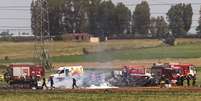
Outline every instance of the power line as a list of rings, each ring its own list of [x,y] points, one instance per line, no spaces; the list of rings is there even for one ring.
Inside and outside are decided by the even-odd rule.
[[[30,8],[30,6],[0,6],[0,9],[5,8]]]
[[[150,3],[149,6],[158,6],[167,5],[171,5],[169,6],[173,5],[180,4],[178,3]],[[201,5],[201,3],[187,3],[185,4],[197,5]],[[124,4],[127,6],[136,6],[138,4]]]
[[[7,12],[7,10],[20,11],[30,11],[32,9],[28,9],[20,8],[21,9],[17,8],[18,9],[12,8],[5,8],[7,9],[3,8],[3,9],[0,8],[1,11],[6,10]]]
[[[0,27],[4,27],[15,28],[30,28],[26,26],[0,26]]]
[[[31,31],[31,27],[29,30],[28,28],[26,29],[12,28],[8,28],[6,29],[0,28],[0,30],[5,30],[18,31],[26,31],[24,30],[29,31]]]
[[[31,20],[31,18],[0,18],[0,20]]]

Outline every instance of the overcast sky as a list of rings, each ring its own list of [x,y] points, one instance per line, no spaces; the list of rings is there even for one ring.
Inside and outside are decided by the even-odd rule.
[[[4,31],[9,28],[10,29],[11,27],[12,31],[9,32],[13,32],[15,33],[20,31],[21,32],[31,32],[30,28],[31,24],[30,17],[31,19],[30,9],[30,5],[32,0],[0,0],[0,31],[4,30]],[[146,0],[149,2],[151,11],[151,16],[162,16],[166,17],[166,14],[172,3],[172,5],[174,4],[183,2],[184,3],[192,3],[193,11],[194,12],[193,19],[192,18],[193,22],[192,27],[190,31],[190,32],[194,33],[195,32],[195,28],[198,24],[199,13],[201,2],[201,0]],[[133,10],[134,9],[136,4],[140,3],[143,0],[112,0],[115,4],[119,2],[123,2],[123,3],[127,4],[128,7]],[[157,4],[167,4],[165,5],[155,5]],[[27,29],[25,30],[19,30],[20,29]],[[17,29],[19,29],[18,30],[14,30]]]

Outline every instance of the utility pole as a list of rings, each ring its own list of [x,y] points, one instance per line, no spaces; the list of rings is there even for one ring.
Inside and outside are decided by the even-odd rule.
[[[35,20],[39,20],[38,23],[39,21],[38,26],[40,27],[37,27],[39,31],[39,35],[37,36],[36,34],[35,39],[36,39],[34,47],[35,47],[34,56],[35,62],[42,65],[45,69],[51,69],[51,67],[52,67],[50,62],[49,59],[48,47],[47,44],[49,40],[50,37],[51,39],[49,32],[49,24],[48,7],[48,1],[46,0],[34,0],[34,3],[37,5],[35,9],[39,9],[38,14],[36,15],[38,19]]]

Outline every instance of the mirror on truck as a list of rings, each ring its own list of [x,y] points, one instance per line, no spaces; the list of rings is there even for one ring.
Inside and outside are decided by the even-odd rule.
[[[69,71],[70,73],[69,69],[65,69],[65,76],[69,76]]]
[[[65,69],[65,68],[61,70],[56,71],[58,72],[56,73],[60,75],[58,76],[66,77],[64,76],[69,76],[70,69],[69,71],[69,69]]]

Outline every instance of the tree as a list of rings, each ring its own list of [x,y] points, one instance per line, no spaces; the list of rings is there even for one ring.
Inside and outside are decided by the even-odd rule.
[[[196,29],[197,32],[200,36],[201,34],[201,7],[200,10],[200,17],[198,23],[199,24]]]
[[[85,18],[85,17],[84,13],[82,9],[81,0],[65,0],[64,16],[64,22],[65,32],[72,33],[77,33],[82,32],[82,26],[84,22]]]
[[[182,3],[178,4],[174,6],[171,7],[168,12],[167,15],[169,23],[169,27],[174,35],[179,36],[186,35],[186,34],[189,30],[192,23],[192,16],[193,14],[191,4],[185,4]]]
[[[100,5],[100,8],[98,10],[98,18],[96,19],[98,22],[98,32],[102,32],[106,33],[113,34],[115,29],[115,23],[114,25],[115,20],[113,19],[115,19],[114,15],[115,17],[114,12],[115,6],[112,2],[111,0],[107,1],[103,1]]]
[[[87,18],[88,24],[87,31],[90,33],[97,33],[100,29],[100,21],[98,21],[100,13],[99,15],[98,12],[99,14],[99,9],[101,9],[101,0],[84,0],[85,2],[85,6],[86,4],[85,9],[87,13]]]
[[[154,36],[158,36],[157,33],[158,35],[157,22],[158,22],[156,17],[151,17],[150,22],[150,31],[153,37]]]
[[[62,20],[64,20],[62,18],[63,14],[61,9],[63,8],[57,7],[51,7],[49,10],[49,26],[50,30],[49,28],[50,34],[50,35],[57,36],[61,36],[64,32],[63,24]]]
[[[43,36],[49,35],[49,25],[48,21],[49,23],[48,12],[47,14],[48,10],[48,4],[47,0],[34,0],[36,1],[32,1],[31,6],[31,14],[32,12],[31,21],[32,22],[31,25],[32,31],[34,35],[39,36],[42,34],[43,34]]]
[[[33,1],[32,0],[31,7],[31,23],[32,33],[35,35],[39,35],[40,31],[39,30],[39,21],[37,20],[38,18],[38,16],[36,15],[40,14],[39,9],[37,6],[39,5],[37,3],[39,2]]]
[[[169,31],[168,26],[168,25],[163,17],[164,16],[158,16],[157,18],[153,17],[151,18],[150,23],[150,32],[151,32],[153,36],[160,38],[164,38]]]
[[[166,22],[163,16],[158,16],[157,18],[157,22],[156,26],[158,29],[157,33],[157,37],[161,38],[165,36],[167,36],[165,35],[169,33],[169,31],[168,24]]]
[[[64,2],[64,0],[58,0],[60,1],[54,0],[48,0],[48,5],[49,21],[49,31],[50,35],[56,36],[60,37],[64,32],[63,19]]]
[[[150,23],[150,9],[147,1],[142,1],[141,3],[136,5],[135,11],[133,13],[133,31],[138,34],[148,34]]]
[[[129,33],[129,30],[131,18],[131,13],[129,9],[130,8],[128,8],[122,3],[118,3],[116,7],[114,12],[115,16],[115,20],[114,24],[115,22],[115,26],[116,30],[115,28],[115,33],[119,34],[118,33],[124,34],[122,33]]]

